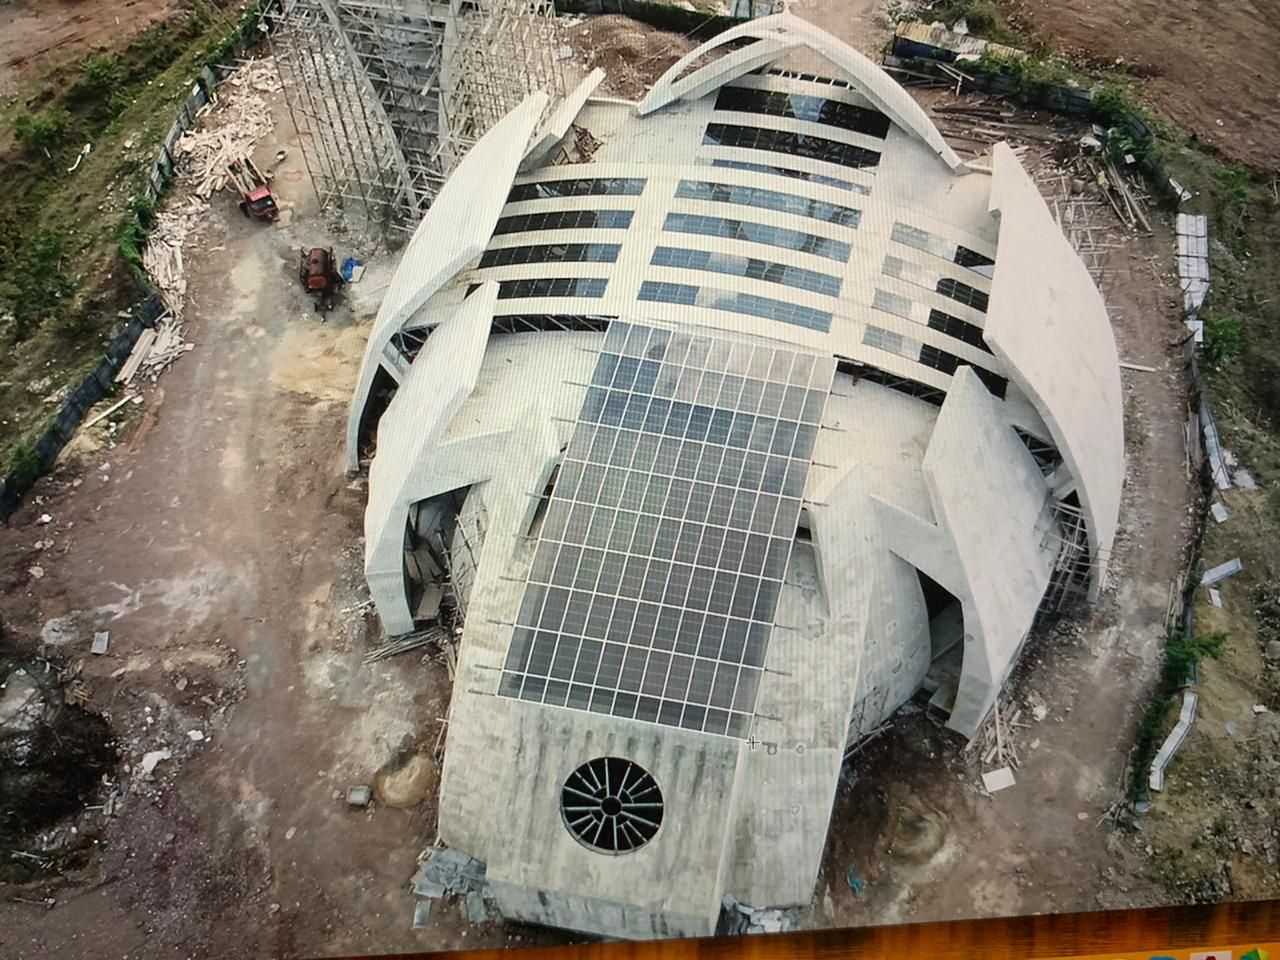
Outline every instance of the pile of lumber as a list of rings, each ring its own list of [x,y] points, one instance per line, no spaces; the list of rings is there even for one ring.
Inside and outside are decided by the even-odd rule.
[[[1020,763],[1015,741],[1017,730],[1028,728],[1030,724],[1022,720],[1023,711],[1021,707],[1015,707],[1011,713],[1003,714],[998,702],[982,731],[967,746],[966,751],[978,751],[982,764],[986,767],[1019,767]],[[1008,712],[1008,704],[1004,709]]]
[[[185,267],[182,250],[188,236],[192,229],[203,220],[208,209],[208,202],[198,197],[188,197],[182,200],[175,199],[158,217],[143,254],[143,266],[162,299],[167,310],[175,317],[180,318],[186,294]]]
[[[1029,146],[1048,147],[1061,142],[1061,137],[1044,131],[1039,125],[1030,121],[1020,121],[1018,112],[983,99],[961,104],[940,104],[932,108],[935,125],[947,140],[952,142],[956,149],[976,154],[986,153],[991,145],[1000,142],[1007,142],[1021,159]]]
[[[273,66],[263,61],[247,61],[224,83],[235,89],[230,94],[217,98],[201,110],[203,122],[184,134],[176,144],[175,161],[179,177],[191,185],[196,196],[206,200],[228,183],[228,166],[232,161],[251,154],[259,137],[273,128],[271,108],[257,91],[272,92],[279,89],[278,76]]]
[[[129,357],[116,376],[116,381],[129,385],[139,373],[154,382],[164,370],[195,345],[183,340],[181,324],[169,314],[159,320],[154,328],[143,331]]]
[[[452,646],[452,638],[447,630],[437,625],[431,625],[422,630],[416,631],[390,639],[369,651],[363,658],[365,663],[371,663],[431,644]]]

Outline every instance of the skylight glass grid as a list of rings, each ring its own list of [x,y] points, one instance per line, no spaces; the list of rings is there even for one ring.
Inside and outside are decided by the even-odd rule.
[[[832,358],[772,345],[675,332],[617,321],[610,326],[548,506],[498,691],[502,695],[734,737],[746,735],[798,518],[808,467],[834,369]]]

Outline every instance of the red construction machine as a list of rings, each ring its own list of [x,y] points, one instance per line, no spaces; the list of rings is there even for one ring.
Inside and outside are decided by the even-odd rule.
[[[239,207],[244,216],[273,223],[279,217],[279,209],[269,187],[267,179],[249,157],[243,157],[232,161],[228,166],[230,181],[240,195]]]
[[[306,290],[317,297],[315,307],[316,312],[332,309],[335,294],[344,282],[332,249],[317,247],[308,251],[300,249],[299,274],[300,281]]]

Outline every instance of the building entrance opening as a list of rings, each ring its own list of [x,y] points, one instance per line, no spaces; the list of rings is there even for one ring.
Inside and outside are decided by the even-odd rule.
[[[949,716],[954,704],[961,674],[964,649],[964,623],[961,603],[955,596],[923,572],[917,571],[930,625],[931,663],[922,687],[929,696],[927,711],[944,719]]]

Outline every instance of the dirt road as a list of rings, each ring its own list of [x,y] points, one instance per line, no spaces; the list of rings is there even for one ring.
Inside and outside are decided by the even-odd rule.
[[[999,4],[1019,29],[1028,29],[1052,49],[1085,58],[1102,67],[1125,66],[1140,80],[1142,92],[1156,112],[1219,149],[1226,157],[1272,171],[1280,169],[1280,64],[1273,47],[1280,30],[1280,7],[1265,0],[1104,0],[1066,5],[1055,0],[999,0]]]
[[[0,6],[0,98],[13,95],[17,90],[18,77],[24,71],[38,67],[45,68],[62,59],[91,52],[98,47],[118,47],[121,42],[167,16],[176,6],[174,0],[94,0],[87,2],[72,0],[17,0]]]

